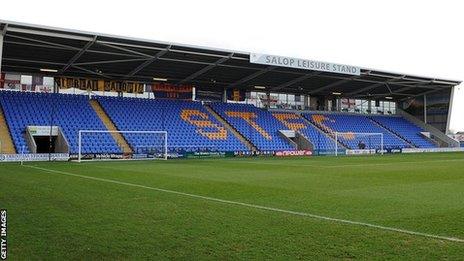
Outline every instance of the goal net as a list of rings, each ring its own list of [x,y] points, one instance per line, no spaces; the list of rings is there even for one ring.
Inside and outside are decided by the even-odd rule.
[[[345,154],[349,155],[358,154],[374,154],[378,153],[383,154],[384,150],[384,137],[383,133],[366,133],[344,132],[334,132],[335,140],[335,156],[339,155],[342,150],[346,152]]]
[[[78,152],[77,159],[79,163],[83,160],[108,159],[160,159],[167,160],[168,156],[167,137],[167,131],[119,131],[97,130],[79,130],[78,135]]]

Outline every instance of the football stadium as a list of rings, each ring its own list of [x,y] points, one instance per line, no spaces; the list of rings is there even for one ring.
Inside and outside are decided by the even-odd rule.
[[[449,131],[455,88],[461,84],[460,80],[441,79],[383,71],[355,66],[273,55],[235,51],[5,21],[0,21],[0,190],[2,259],[269,259],[462,259],[464,255],[464,135]]]

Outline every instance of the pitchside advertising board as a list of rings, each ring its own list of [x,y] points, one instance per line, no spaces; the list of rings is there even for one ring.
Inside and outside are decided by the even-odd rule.
[[[399,148],[386,148],[388,149],[384,149],[383,151],[379,149],[347,149],[345,152],[346,155],[355,155],[374,154],[391,154],[402,153],[403,150]]]
[[[0,162],[9,162],[30,161],[68,161],[70,158],[69,154],[65,153],[52,153],[50,154],[46,153],[40,154],[0,154]]]
[[[285,67],[299,69],[326,72],[359,76],[362,68],[348,65],[325,62],[303,59],[288,57],[273,55],[254,53],[250,53],[250,63],[260,64],[267,65]]]

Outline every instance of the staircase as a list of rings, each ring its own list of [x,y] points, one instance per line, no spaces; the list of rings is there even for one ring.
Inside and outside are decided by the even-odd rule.
[[[225,127],[237,137],[248,149],[252,151],[258,151],[258,149],[249,141],[244,137],[234,128],[224,119],[217,113],[208,105],[205,105],[206,110],[212,115],[221,123],[222,123],[224,127]]]
[[[6,120],[3,113],[2,107],[0,105],[0,147],[0,154],[16,154],[16,151],[12,140]]]
[[[114,124],[97,100],[90,100],[90,103],[96,113],[107,129],[107,130],[112,131],[117,131],[117,129],[115,125]],[[121,133],[115,132],[110,133],[118,145],[122,148],[123,152],[123,153],[128,154],[133,153],[133,152],[125,138],[123,137]]]

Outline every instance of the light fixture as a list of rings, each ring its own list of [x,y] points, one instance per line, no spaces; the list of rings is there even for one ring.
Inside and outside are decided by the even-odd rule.
[[[386,96],[385,99],[386,99],[390,100],[394,98],[390,96]]]
[[[255,89],[266,89],[266,87],[264,86],[254,86]]]
[[[165,78],[163,78],[153,77],[153,80],[156,81],[164,81],[165,82],[169,80]]]
[[[55,69],[43,68],[41,68],[40,71],[43,72],[51,72],[55,73],[59,71]]]
[[[332,92],[333,95],[341,95],[343,93],[337,92]]]

